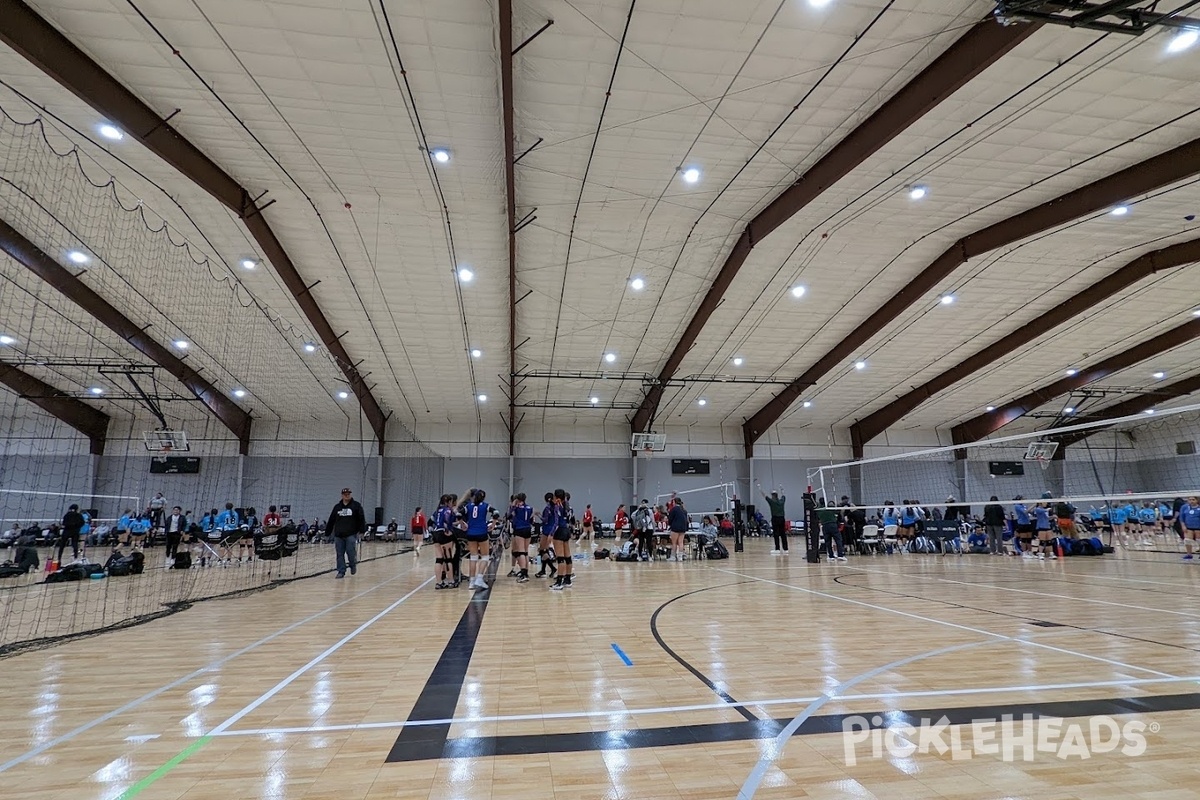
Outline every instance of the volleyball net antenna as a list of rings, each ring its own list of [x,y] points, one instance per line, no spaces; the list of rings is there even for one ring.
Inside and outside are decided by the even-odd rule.
[[[691,522],[701,522],[704,516],[713,516],[715,520],[716,515],[731,515],[733,510],[733,499],[736,494],[736,485],[732,483],[723,483],[715,485],[656,495],[653,505],[665,507],[673,497],[681,499]]]
[[[809,482],[817,496],[831,505],[840,505],[847,496],[850,506],[875,512],[886,504],[939,507],[954,503],[978,516],[989,502],[1011,503],[1017,497],[1033,502],[1070,502],[1081,512],[1103,509],[1114,504],[1144,506],[1200,494],[1200,456],[1196,455],[1200,434],[1200,403],[1169,409],[1156,409],[1113,420],[1095,420],[956,445],[924,449],[826,465],[808,471]]]

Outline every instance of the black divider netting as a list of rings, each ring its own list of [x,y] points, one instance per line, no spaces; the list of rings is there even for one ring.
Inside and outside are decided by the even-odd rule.
[[[301,579],[328,575],[334,567],[334,547],[329,542],[298,542],[295,553],[275,561],[259,560],[221,565],[199,566],[199,559],[206,549],[195,545],[191,549],[194,566],[188,569],[167,568],[162,548],[147,549],[143,573],[123,576],[89,578],[74,582],[46,583],[47,574],[40,568],[24,575],[0,579],[0,657],[56,644],[61,641],[139,624],[184,610],[198,602],[219,599],[273,588]],[[367,562],[408,552],[411,548],[383,542],[360,542],[360,561]],[[113,550],[108,547],[94,547],[87,550],[84,560],[104,564]],[[42,567],[51,554],[49,548],[38,548]]]

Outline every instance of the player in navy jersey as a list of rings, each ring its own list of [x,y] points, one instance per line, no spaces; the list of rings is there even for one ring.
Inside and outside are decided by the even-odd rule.
[[[1053,533],[1050,518],[1050,504],[1039,502],[1034,507],[1035,526],[1041,550],[1038,554],[1039,559],[1055,559],[1056,555],[1053,546]],[[1042,495],[1044,499],[1049,497],[1051,493],[1047,492]]]
[[[546,577],[547,567],[550,571],[550,577],[556,577],[558,570],[555,561],[555,552],[553,544],[553,537],[559,525],[558,509],[552,492],[548,492],[543,496],[546,505],[541,514],[541,533],[539,539],[539,555],[541,566],[536,576],[540,578]]]
[[[455,541],[452,529],[455,514],[448,495],[442,495],[439,501],[439,505],[432,519],[433,539],[436,554],[435,567],[436,589],[452,588],[454,584],[452,580],[453,572]]]
[[[563,489],[556,489],[553,494],[554,500],[554,507],[558,522],[553,534],[555,558],[559,571],[555,584],[550,588],[554,591],[560,591],[572,587],[573,563],[571,552],[571,537],[569,497]]]
[[[531,535],[533,510],[526,502],[526,493],[518,493],[510,510],[513,534],[512,551],[518,572],[516,577],[519,583],[525,583],[529,581],[528,568],[528,551]]]
[[[491,520],[491,507],[485,502],[486,493],[481,489],[476,489],[473,494],[467,493],[468,501],[461,507],[466,524],[465,538],[467,543],[469,562],[468,568],[469,588],[477,590],[488,588],[484,576],[485,569],[484,555],[487,551],[489,528]]]

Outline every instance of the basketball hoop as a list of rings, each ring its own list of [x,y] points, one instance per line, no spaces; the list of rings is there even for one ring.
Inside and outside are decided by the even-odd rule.
[[[1044,471],[1047,470],[1050,462],[1049,459],[1040,455],[1035,458],[1040,468]]]
[[[639,452],[639,455],[643,458],[652,458],[654,450],[653,444],[647,442]]]
[[[1035,460],[1043,471],[1047,470],[1050,462],[1056,453],[1059,445],[1058,441],[1037,441],[1029,443],[1025,455],[1025,460]]]

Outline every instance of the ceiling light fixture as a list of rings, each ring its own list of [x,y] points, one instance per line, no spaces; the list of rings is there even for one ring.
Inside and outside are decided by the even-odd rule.
[[[995,411],[995,407],[988,405],[985,410],[988,412],[992,412]]]
[[[954,303],[956,298],[951,294],[941,295],[939,302],[943,305],[949,305]]]
[[[1150,409],[1146,409],[1144,413],[1151,415],[1155,413],[1155,409],[1151,408]]]
[[[812,405],[812,401],[806,401],[808,400],[802,402],[802,407],[806,408],[810,408]]]
[[[1121,205],[1114,208],[1109,213],[1114,216],[1123,216],[1128,214],[1130,210],[1128,206]]]
[[[100,387],[93,387],[89,390],[91,394],[98,396],[104,394],[104,389]]]
[[[912,186],[909,192],[909,197],[913,200],[919,200],[925,198],[928,193],[928,188],[922,185]]]
[[[80,251],[70,251],[68,254],[69,259],[76,264],[86,264],[90,260],[88,255]]]
[[[8,335],[0,335],[0,345],[9,346],[15,344],[17,340],[13,337]]]
[[[610,363],[614,363],[617,357],[615,353],[605,353],[604,358],[605,362]]]
[[[449,150],[444,148],[436,148],[431,151],[431,154],[435,162],[442,164],[448,163],[451,159],[451,154]]]
[[[467,267],[459,267],[456,272],[457,275],[460,281],[464,283],[468,283],[472,281],[474,277],[473,271]]]
[[[1072,368],[1073,369],[1067,369],[1065,373],[1068,377],[1072,377],[1076,375],[1077,374],[1077,370]]]
[[[1167,52],[1173,54],[1185,51],[1195,45],[1200,39],[1200,32],[1193,28],[1186,28],[1175,36],[1167,45]]]
[[[823,8],[829,4],[832,0],[808,0],[810,6],[814,8]]]
[[[1166,377],[1166,373],[1161,371],[1153,373],[1153,377],[1158,380],[1162,380]]]
[[[640,291],[645,288],[645,283],[642,278],[638,277],[631,280],[630,283],[630,287],[635,291]]]
[[[707,400],[701,397],[698,401],[698,405],[703,407],[707,405]]]
[[[693,184],[697,182],[701,176],[701,173],[699,169],[694,167],[690,167],[682,171],[682,178],[686,183]]]
[[[342,390],[337,393],[337,397],[342,400],[348,399],[350,395],[348,391]]]
[[[854,366],[856,370],[861,371],[865,369],[867,365],[867,362],[861,360],[856,362]]]
[[[800,298],[804,296],[806,292],[806,286],[798,285],[791,288],[791,293],[794,298]]]
[[[303,345],[303,349],[308,353],[314,353],[318,349],[316,344],[310,342]]]
[[[743,365],[744,361],[743,357],[734,357],[732,360],[733,365],[739,367]]]
[[[123,134],[121,130],[110,124],[105,123],[100,125],[98,128],[100,135],[108,139],[116,141],[123,139]]]
[[[235,397],[240,398],[244,398],[247,393],[244,389],[235,389],[232,393]]]
[[[176,349],[183,350],[187,350],[191,344],[188,341],[180,339],[182,340],[174,340],[173,345]]]
[[[1074,408],[1069,406],[1064,408],[1063,412],[1068,415],[1074,413]]]
[[[1200,309],[1197,309],[1192,312],[1193,317],[1200,317]]]
[[[487,395],[485,394],[479,394],[478,397],[479,402],[486,402],[487,400]]]
[[[590,398],[590,402],[593,406],[599,403],[599,398],[594,396]]]
[[[241,261],[241,265],[244,269],[249,270],[253,270],[257,265],[257,261],[248,258]]]
[[[472,349],[469,354],[474,358],[480,358],[482,355],[482,351],[478,349]]]

